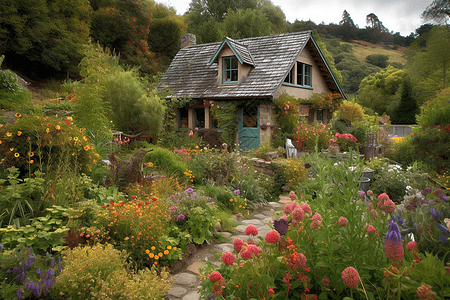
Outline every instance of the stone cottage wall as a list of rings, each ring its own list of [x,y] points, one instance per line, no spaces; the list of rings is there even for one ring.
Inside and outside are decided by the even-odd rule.
[[[272,134],[272,128],[273,128],[275,124],[274,113],[273,114],[272,104],[268,102],[264,102],[260,104],[260,144],[264,144],[268,145],[270,142],[270,138]]]

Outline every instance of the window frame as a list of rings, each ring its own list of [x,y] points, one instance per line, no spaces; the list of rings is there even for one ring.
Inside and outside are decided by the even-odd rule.
[[[304,87],[307,87],[312,88],[312,66],[308,64],[301,62],[297,62],[297,85]],[[299,84],[299,78],[301,82]]]
[[[239,79],[239,61],[236,56],[224,56],[226,57],[222,57],[222,84],[234,84],[238,83]],[[230,72],[230,81],[226,81],[227,77],[226,78],[226,74],[228,71]],[[236,76],[237,80],[233,81],[234,80],[231,80],[233,77],[233,72],[236,72]],[[226,63],[225,63],[228,59],[230,68],[225,68]],[[236,68],[232,68],[233,62],[234,59],[236,62]]]

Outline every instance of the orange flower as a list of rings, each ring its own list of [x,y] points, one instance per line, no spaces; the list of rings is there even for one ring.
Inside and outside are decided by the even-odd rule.
[[[20,154],[16,152],[14,155],[16,158],[20,156]]]
[[[83,139],[86,141],[88,141],[88,138],[85,136],[83,136]]]
[[[2,141],[0,139],[0,144],[2,144]]]
[[[72,137],[69,137],[69,141],[73,140],[72,139]]]
[[[34,163],[34,160],[30,160],[29,163],[32,164]]]
[[[57,125],[55,126],[56,130],[60,130],[60,125]]]
[[[17,133],[17,136],[21,136],[22,134],[21,130],[20,132],[19,130]]]
[[[12,133],[8,132],[6,133],[7,137],[11,137],[12,135]]]
[[[89,144],[88,146],[87,144],[84,148],[85,151],[88,151],[90,148]]]
[[[34,155],[34,153],[32,152],[30,152],[28,153],[29,157],[35,156]]]
[[[49,133],[50,130],[48,129],[50,128],[46,128],[46,133]]]
[[[10,148],[11,153],[13,150],[14,152],[14,148]]]
[[[164,254],[167,255],[169,254],[169,251],[168,250],[164,250]]]

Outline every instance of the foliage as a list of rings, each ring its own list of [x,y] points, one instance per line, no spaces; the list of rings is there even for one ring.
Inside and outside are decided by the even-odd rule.
[[[358,92],[357,103],[366,108],[369,108],[380,115],[386,113],[391,116],[393,111],[398,105],[398,94],[402,79],[405,72],[397,69],[389,65],[385,70],[378,73],[373,76],[368,76],[362,80]]]
[[[4,70],[0,69],[0,109],[11,110],[20,108],[23,109],[22,107],[30,102],[31,98],[31,93],[23,88],[19,83],[17,75],[13,72],[9,70]],[[5,57],[3,54],[0,58],[0,68]]]
[[[277,184],[280,184],[279,188],[282,188],[289,191],[300,185],[307,180],[308,171],[305,167],[304,157],[300,157],[300,158],[276,160],[273,164],[276,171],[277,180]]]
[[[449,17],[449,14],[447,10],[448,6],[448,1],[446,0],[434,0],[430,5],[429,4],[421,16],[427,20],[432,19],[436,21],[439,23],[445,20]]]
[[[183,174],[188,170],[188,166],[185,160],[177,155],[176,151],[172,151],[164,148],[158,147],[154,148],[144,156],[144,162],[152,162],[156,169],[165,174],[173,176],[183,177]]]
[[[433,99],[425,103],[420,109],[420,113],[417,117],[417,123],[422,126],[429,126],[434,125],[438,126],[442,124],[450,124],[450,105],[448,101],[448,96],[450,93],[450,88],[447,88],[440,91],[437,96]]]
[[[413,88],[409,76],[405,75],[401,86],[400,101],[397,107],[394,111],[391,120],[392,124],[416,124],[416,115],[418,112],[417,102],[414,93]]]
[[[344,151],[349,151],[353,149],[354,150],[358,149],[361,145],[357,138],[351,134],[349,133],[340,134],[337,131],[331,140],[330,143],[335,144],[339,147],[339,150]]]
[[[59,1],[51,4],[43,0],[38,1],[26,1],[22,2],[10,1],[4,2],[0,11],[0,48],[6,56],[6,62],[15,61],[14,65],[24,73],[30,76],[39,77],[45,77],[74,75],[78,73],[77,66],[81,59],[81,47],[87,43],[90,23],[90,6],[87,0],[74,1],[69,3]]]
[[[314,151],[318,146],[318,149],[324,149],[328,148],[331,137],[331,133],[330,126],[322,123],[316,123],[310,124],[306,122],[300,121],[294,139],[296,141],[303,141],[304,145],[303,149],[310,151]]]
[[[0,128],[0,152],[5,159],[1,163],[1,167],[6,169],[12,166],[18,167],[22,175],[27,174],[31,174],[38,170],[45,173],[56,172],[65,168],[76,174],[83,172],[88,172],[97,161],[99,157],[83,130],[74,125],[71,117],[63,118],[59,118],[51,116],[47,117],[43,117],[36,115],[21,116],[18,112],[16,115],[16,122],[4,126]]]
[[[339,107],[333,114],[333,119],[344,120],[350,122],[350,124],[353,124],[359,122],[363,122],[364,120],[364,110],[361,105],[357,104],[359,103],[343,100]]]
[[[298,114],[298,103],[297,99],[293,96],[284,93],[273,101],[274,105],[273,109],[275,112],[276,128],[275,132],[276,138],[272,139],[272,142],[275,147],[279,146],[284,147],[287,137],[295,134],[298,124],[299,119]]]
[[[45,210],[45,216],[32,218],[29,225],[28,224],[21,227],[8,226],[5,228],[0,228],[0,243],[11,249],[19,245],[25,247],[32,247],[42,253],[49,252],[58,252],[63,250],[65,243],[64,238],[67,234],[69,230],[67,226],[69,215],[64,208],[58,206],[54,206]]]
[[[384,54],[373,54],[366,57],[366,61],[371,64],[372,64],[381,68],[386,68],[388,64],[389,56]]]
[[[33,248],[21,246],[9,251],[3,251],[0,248],[0,264],[2,267],[0,270],[0,277],[4,280],[0,284],[0,297],[3,299],[12,299],[35,298],[33,299],[47,298],[51,289],[52,289],[55,281],[55,277],[61,272],[61,264],[47,252],[45,257],[33,253]]]
[[[232,149],[234,147],[237,130],[237,125],[236,127],[238,113],[239,109],[240,101],[232,100],[234,101],[215,101],[216,106],[211,106],[211,114],[217,117],[218,121],[218,129],[221,130],[221,140],[228,145],[228,149]],[[252,100],[248,105],[253,102]]]
[[[321,53],[328,65],[332,73],[332,74],[338,83],[342,83],[342,76],[339,70],[336,68],[335,63],[333,57],[329,51],[328,51],[325,43],[321,40],[320,36],[313,31],[313,36],[317,45],[317,46],[320,50]]]
[[[367,165],[367,167],[374,171],[370,186],[371,190],[376,194],[387,193],[393,201],[400,202],[407,193],[409,187],[415,186],[421,188],[425,187],[426,183],[426,178],[423,178],[422,174],[418,172],[417,167],[407,166],[404,168],[387,160],[380,158],[373,158]]]
[[[51,292],[52,298],[69,297],[73,299],[83,299],[91,297],[98,299],[131,299],[135,298],[142,299],[158,299],[164,297],[166,293],[170,288],[172,283],[169,274],[166,269],[161,269],[158,276],[156,268],[142,270],[133,272],[128,269],[128,265],[126,261],[127,255],[126,251],[118,251],[111,245],[102,246],[97,245],[92,247],[81,247],[71,250],[67,250],[64,254],[63,265],[64,269],[56,279],[54,287]]]
[[[343,100],[340,94],[315,93],[308,99],[303,99],[299,100],[301,104],[302,103],[307,104],[311,104],[311,108],[314,109],[326,109],[330,111],[330,113],[333,113],[339,107]]]
[[[106,94],[105,92],[104,101],[110,103],[111,109],[111,118],[117,130],[134,134],[144,132],[154,137],[158,135],[162,129],[162,125],[165,108],[160,98],[153,92],[148,95],[140,82],[136,74],[132,70],[127,72],[120,72],[109,76],[105,84]]]

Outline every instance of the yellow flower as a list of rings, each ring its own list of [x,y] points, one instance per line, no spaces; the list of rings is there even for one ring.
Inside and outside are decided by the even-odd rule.
[[[149,253],[149,257],[152,258],[154,258],[154,254],[153,253]]]
[[[15,116],[16,118],[20,118],[21,116],[21,114],[20,113],[16,113]]]
[[[73,118],[69,116],[68,118],[67,116],[67,120],[72,121],[73,121]]]
[[[148,162],[147,165],[149,167],[153,167],[154,166],[152,162]]]
[[[158,255],[160,257],[164,256],[163,255],[163,253],[159,252]]]
[[[50,130],[48,129],[50,128],[46,128],[46,133],[49,133]]]
[[[14,152],[14,148],[10,148],[11,153],[13,150]]]
[[[34,155],[34,153],[32,152],[30,152],[28,153],[29,157],[35,156]]]
[[[155,260],[158,260],[159,258],[158,254],[157,256],[156,254],[154,257]]]
[[[60,130],[60,125],[57,125],[55,126],[56,130]]]
[[[164,254],[167,255],[169,254],[169,251],[168,250],[164,250]]]
[[[171,250],[169,249],[173,248],[169,245],[167,247],[167,249]]]
[[[150,251],[148,249],[145,251],[147,255],[148,253],[149,255]]]
[[[153,251],[156,249],[155,246],[152,246],[151,249]]]
[[[20,154],[16,152],[14,155],[16,158],[20,156]]]
[[[11,137],[12,135],[12,133],[8,132],[6,133],[7,137]]]
[[[85,151],[88,151],[90,148],[89,144],[88,146],[87,144],[84,148]]]
[[[30,160],[29,163],[32,164],[34,163],[34,160]]]
[[[85,136],[83,136],[84,141],[88,141],[88,138]]]
[[[74,141],[78,141],[78,137],[74,137]]]
[[[17,134],[17,136],[21,136],[22,132],[20,131],[18,131]]]

